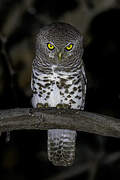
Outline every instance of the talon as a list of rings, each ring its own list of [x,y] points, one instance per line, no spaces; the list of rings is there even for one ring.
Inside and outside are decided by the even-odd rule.
[[[70,105],[66,104],[57,104],[56,108],[59,109],[66,109],[70,108]]]
[[[38,103],[37,106],[37,108],[43,108],[43,104],[42,103]]]
[[[46,108],[48,108],[48,103],[45,103],[44,106]]]

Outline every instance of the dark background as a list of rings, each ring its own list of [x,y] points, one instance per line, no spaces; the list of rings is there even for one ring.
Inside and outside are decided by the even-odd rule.
[[[0,3],[0,109],[4,109],[20,107],[31,107],[31,96],[32,94],[30,86],[31,74],[31,66],[35,51],[34,47],[35,37],[41,26],[54,22],[59,21],[70,23],[80,30],[84,36],[84,57],[83,57],[86,69],[88,84],[85,110],[92,112],[95,112],[120,118],[120,33],[120,3],[116,0],[61,0],[18,0],[1,0]],[[55,167],[47,160],[47,135],[46,131],[16,131],[11,132],[10,141],[6,143],[6,133],[3,133],[0,138],[0,180],[23,180],[44,179],[49,180],[76,179],[89,180],[120,179],[120,139],[100,136],[87,133],[79,132],[77,137],[76,158],[74,165],[71,167],[64,168],[60,167]]]

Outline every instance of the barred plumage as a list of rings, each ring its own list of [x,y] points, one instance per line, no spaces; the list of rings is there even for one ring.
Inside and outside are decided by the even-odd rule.
[[[45,107],[45,108],[49,107],[66,108],[79,109],[83,110],[84,109],[86,89],[86,79],[82,57],[83,52],[82,37],[76,29],[70,25],[62,23],[56,23],[58,24],[53,24],[46,27],[40,29],[40,32],[37,37],[36,46],[36,56],[33,62],[32,70],[32,74],[31,85],[33,93],[32,102],[33,107]],[[48,131],[48,158],[54,165],[61,166],[68,166],[72,164],[74,160],[75,156],[75,147],[76,131],[60,129],[52,129]],[[68,51],[66,48],[68,45]],[[52,48],[52,50],[48,48]]]
[[[53,130],[48,130],[48,154],[49,160],[53,162],[54,165],[59,166],[68,166],[72,164],[75,157],[75,145],[76,135],[76,131],[68,130],[59,129],[55,129]]]

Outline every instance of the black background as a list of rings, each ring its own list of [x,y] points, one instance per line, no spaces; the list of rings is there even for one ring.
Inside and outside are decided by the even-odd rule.
[[[47,131],[29,131],[15,131],[11,132],[11,137],[9,142],[6,142],[6,133],[3,133],[0,138],[0,180],[15,179],[19,180],[46,179],[63,179],[102,180],[107,179],[111,180],[120,178],[120,140],[116,138],[104,137],[87,133],[79,132],[77,137],[76,158],[74,165],[66,168],[60,167],[54,167],[47,159]],[[60,1],[52,0],[33,0],[29,8],[25,5],[31,1],[20,0],[19,2],[16,0],[1,0],[0,5],[0,109],[4,109],[20,107],[31,107],[31,95],[32,95],[30,87],[31,71],[32,60],[34,56],[34,41],[36,33],[38,32],[40,27],[49,23],[58,21],[67,13],[74,13],[81,4],[81,0],[58,0]],[[120,54],[120,8],[106,8],[106,9],[94,15],[86,29],[82,34],[89,39],[85,44],[83,60],[85,64],[88,83],[85,109],[91,112],[95,112],[120,118]],[[93,12],[95,8],[93,1],[84,0],[89,11]],[[78,14],[78,27],[80,27]]]

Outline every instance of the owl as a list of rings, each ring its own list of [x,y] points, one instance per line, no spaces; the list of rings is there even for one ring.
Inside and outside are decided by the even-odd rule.
[[[54,23],[41,28],[37,36],[36,41],[36,50],[35,57],[33,61],[32,70],[31,86],[33,94],[32,99],[32,106],[35,108],[45,108],[49,107],[77,109],[83,110],[85,105],[86,83],[86,77],[84,68],[84,64],[82,59],[83,51],[83,38],[79,32],[79,31],[75,29],[72,25],[64,23]],[[76,130],[63,129],[49,129],[48,132],[48,158],[54,165],[59,166],[71,166],[75,158]]]

